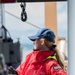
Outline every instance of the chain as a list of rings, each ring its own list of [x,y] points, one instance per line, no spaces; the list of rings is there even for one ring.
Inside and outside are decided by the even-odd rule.
[[[27,19],[27,14],[25,10],[26,4],[24,1],[22,4],[22,1],[20,5],[22,9],[21,15],[21,19],[24,23]]]

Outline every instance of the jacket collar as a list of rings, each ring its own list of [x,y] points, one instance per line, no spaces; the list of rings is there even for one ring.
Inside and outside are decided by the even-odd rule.
[[[37,61],[43,61],[45,59],[49,56],[51,56],[55,54],[55,51],[49,50],[51,51],[43,50],[38,51],[40,50],[36,51],[34,51],[30,54],[33,54],[31,55],[31,59]]]

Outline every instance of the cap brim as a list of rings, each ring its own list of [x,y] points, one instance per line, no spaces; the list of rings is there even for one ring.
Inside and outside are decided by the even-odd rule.
[[[32,41],[36,41],[34,40],[39,39],[39,37],[38,37],[34,35],[35,36],[31,36],[27,37]]]

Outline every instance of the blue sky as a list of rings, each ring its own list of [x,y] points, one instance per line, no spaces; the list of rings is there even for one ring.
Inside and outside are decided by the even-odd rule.
[[[16,18],[12,16],[7,13],[5,13],[5,26],[8,30],[10,32],[11,36],[14,40],[15,41],[18,39],[16,38],[20,38],[20,42],[23,44],[30,44],[31,42],[28,38],[29,35],[37,34],[35,33],[40,29],[38,28],[37,28],[25,22],[23,22],[19,19]],[[44,10],[44,2],[39,3],[39,2],[35,3],[26,3],[26,10],[28,18],[27,21],[41,28],[45,27],[44,26],[44,13],[45,15]],[[67,33],[68,29],[67,20],[68,16],[66,15],[68,14],[67,10],[68,10],[67,6],[67,2],[57,2],[57,30],[58,28],[57,32],[58,30],[58,34],[60,37],[64,37],[67,38]],[[6,4],[5,6],[5,10],[10,13],[20,18],[21,10],[20,3],[15,3],[11,4]]]

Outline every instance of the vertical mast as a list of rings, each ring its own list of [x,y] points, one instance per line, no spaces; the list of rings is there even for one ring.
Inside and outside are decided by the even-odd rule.
[[[45,2],[45,27],[49,28],[54,31],[54,32],[56,36],[56,43],[57,41],[57,19],[56,6],[56,2]]]

